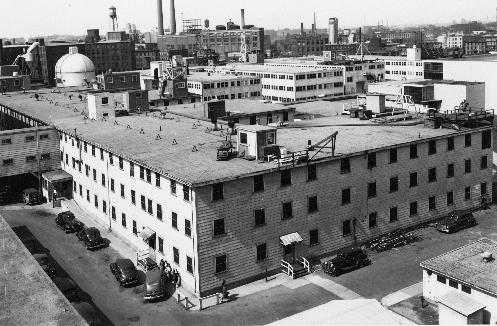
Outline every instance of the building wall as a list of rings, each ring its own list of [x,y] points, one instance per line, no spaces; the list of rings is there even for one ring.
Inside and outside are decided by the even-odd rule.
[[[467,325],[467,318],[463,315],[442,304],[438,304],[439,312],[438,314],[439,316],[439,325]]]
[[[188,186],[190,200],[186,201],[183,197],[183,186],[180,182],[176,183],[176,195],[171,193],[171,180],[160,174],[160,186],[156,186],[156,173],[151,170],[151,183],[146,181],[146,169],[144,174],[145,180],[140,180],[140,169],[138,163],[134,164],[134,177],[130,177],[130,160],[123,158],[123,169],[120,169],[118,156],[113,155],[113,163],[111,163],[109,153],[104,150],[102,160],[99,146],[95,146],[95,156],[92,155],[92,144],[87,143],[87,151],[84,150],[84,141],[78,149],[76,140],[64,134],[60,142],[60,150],[63,154],[62,169],[72,175],[75,187],[74,200],[82,207],[93,214],[102,222],[141,250],[145,250],[149,248],[148,244],[144,242],[140,236],[133,233],[133,219],[137,224],[137,231],[142,231],[144,227],[149,227],[156,232],[156,241],[155,260],[164,259],[171,264],[171,268],[179,270],[182,280],[182,285],[187,287],[194,291],[196,286],[198,291],[197,253],[195,241],[196,233],[195,227],[196,223],[194,210],[195,194]],[[142,194],[146,199],[146,207],[148,211],[148,199],[152,200],[152,214],[141,209],[141,198]],[[191,238],[185,235],[185,219],[191,220],[192,225]],[[187,272],[186,267],[186,255],[193,259],[193,273]],[[173,247],[179,248],[179,264],[174,263],[173,256]],[[177,213],[178,229],[172,227],[172,212]],[[162,220],[157,217],[157,204],[162,204]],[[163,253],[158,251],[158,236],[163,239]],[[131,203],[131,190],[136,191],[136,204]],[[122,213],[126,214],[126,227],[122,226]],[[73,160],[82,159],[81,171],[77,163],[73,164]],[[112,218],[112,207],[115,207],[116,219]],[[121,184],[124,184],[124,197],[121,197]],[[102,174],[105,175],[105,186],[102,185]],[[103,201],[106,201],[106,212],[103,211]],[[110,190],[112,179],[114,183],[114,191]],[[96,170],[96,182],[93,178],[93,170]],[[87,177],[86,173],[86,164],[90,169]],[[95,194],[97,197],[98,207],[95,206]],[[90,197],[88,202],[87,191]]]
[[[224,200],[212,201],[212,186],[195,188],[197,202],[199,261],[202,292],[214,291],[224,278],[228,283],[242,282],[268,270],[279,270],[284,248],[279,243],[279,237],[297,231],[305,241],[296,246],[297,255],[325,256],[337,249],[363,241],[401,227],[406,227],[428,221],[444,215],[453,210],[472,207],[473,201],[464,199],[465,187],[471,187],[473,199],[479,198],[480,182],[487,182],[487,194],[491,187],[491,167],[480,171],[480,157],[485,154],[491,162],[492,148],[481,150],[481,130],[472,132],[472,147],[464,147],[464,135],[455,135],[455,150],[447,152],[446,136],[436,140],[437,154],[428,155],[428,141],[417,141],[418,158],[410,159],[410,147],[403,144],[398,146],[398,163],[389,163],[389,150],[376,150],[377,168],[367,169],[366,153],[357,153],[350,156],[351,173],[340,174],[340,159],[317,163],[317,180],[308,182],[306,165],[297,166],[292,169],[292,185],[280,187],[280,172],[275,169],[264,174],[265,191],[253,193],[253,177],[247,177],[223,183]],[[215,275],[215,256],[228,254],[228,272]],[[226,236],[213,237],[213,220],[224,217]],[[266,223],[262,226],[254,226],[254,209],[265,208]],[[266,243],[268,260],[256,263],[256,245]],[[293,201],[293,218],[282,220],[282,202]],[[343,235],[342,222],[347,221],[352,224],[353,218],[357,219],[355,234]],[[308,213],[308,199],[312,196],[318,196],[318,212]],[[351,204],[341,204],[341,191],[350,187]],[[309,231],[318,228],[319,243],[310,247]],[[399,177],[399,191],[391,193],[389,187],[389,178]],[[437,167],[437,182],[428,183],[428,168]],[[368,182],[376,182],[377,196],[368,199]],[[455,163],[455,178],[446,178],[447,163]],[[410,172],[418,172],[418,187],[409,187]],[[391,207],[398,207],[398,221],[390,222],[389,212]],[[372,211],[377,213],[377,226],[369,228],[369,215]],[[464,160],[472,158],[472,173],[464,174]],[[418,202],[418,213],[410,217],[410,202]],[[454,204],[447,206],[447,191],[454,191]],[[429,211],[429,196],[436,196],[436,209]]]
[[[0,76],[0,90],[2,90],[4,85],[5,87],[6,92],[13,92],[22,91],[24,87],[27,91],[31,89],[30,77],[29,76],[21,75],[22,76],[14,77],[4,77]]]
[[[385,80],[397,80],[418,79],[422,79],[424,70],[423,63],[422,61],[414,60],[411,61],[409,60],[384,59],[385,65]]]
[[[21,129],[0,131],[0,177],[11,176],[38,171],[38,160],[39,158],[41,171],[50,171],[55,169],[59,166],[60,154],[58,147],[58,134],[54,127],[33,127]],[[46,139],[44,135],[48,135]]]
[[[290,48],[292,55],[296,56],[300,56],[311,55],[321,56],[324,50],[325,50],[325,46],[328,42],[328,34],[314,34],[310,33],[308,34],[304,33],[304,35],[294,35],[290,40]]]
[[[96,77],[97,78],[102,90],[111,90],[134,89],[140,89],[140,76],[139,72],[128,72],[126,73],[117,73],[115,74],[111,73],[107,73]],[[109,78],[112,78],[112,81],[109,81]],[[124,77],[124,80],[121,78]]]
[[[454,107],[459,106],[464,99],[468,102],[470,107],[475,108],[485,108],[485,84],[482,83],[474,85],[451,84],[435,83],[434,86],[434,98],[442,100],[441,107],[441,111],[450,110],[454,110]]]
[[[444,283],[437,281],[438,274],[434,271],[429,276],[426,269],[423,269],[423,296],[434,301],[438,298],[447,293],[454,290],[461,291],[462,285],[460,281],[454,280],[457,284],[457,289],[448,285],[450,280],[446,278]],[[486,306],[483,312],[483,324],[495,324],[497,321],[497,295],[488,293],[470,286],[471,290],[470,296],[475,300]]]
[[[136,70],[135,42],[131,41],[114,41],[108,42],[85,43],[85,55],[89,57],[94,64],[96,73],[105,73],[111,70],[114,72],[118,72]]]
[[[187,83],[189,93],[197,94],[201,96],[205,102],[214,99],[225,99],[248,98],[261,98],[261,89],[262,91],[261,79],[256,77],[244,77],[236,80],[219,78],[219,79],[209,81],[205,80],[195,80],[189,79]]]

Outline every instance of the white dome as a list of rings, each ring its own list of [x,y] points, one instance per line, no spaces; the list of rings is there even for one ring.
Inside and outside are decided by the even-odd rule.
[[[78,73],[91,72],[95,72],[95,67],[92,61],[86,56],[79,53],[73,54],[67,54],[61,57],[58,61],[55,67],[56,72],[63,73]]]
[[[87,56],[77,53],[77,47],[71,47],[69,50],[69,54],[62,56],[58,61],[55,67],[56,84],[58,87],[85,86],[86,82],[95,79],[95,67],[92,61]]]

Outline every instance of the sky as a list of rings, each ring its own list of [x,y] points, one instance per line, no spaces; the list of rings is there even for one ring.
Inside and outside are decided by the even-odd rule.
[[[313,22],[313,15],[316,15],[317,28],[326,28],[328,18],[337,16],[339,28],[353,28],[364,25],[375,25],[379,22],[385,25],[403,27],[411,24],[450,23],[454,20],[458,22],[463,18],[467,20],[496,21],[496,1],[486,0],[469,1],[465,0],[352,0],[255,0],[247,1],[225,0],[175,0],[176,10],[177,31],[181,31],[181,12],[185,19],[209,19],[211,28],[227,22],[231,19],[235,24],[240,24],[240,8],[245,9],[245,23],[268,29],[300,28],[300,23],[304,22],[304,28],[310,29]],[[154,30],[157,26],[157,0],[20,0],[16,1],[2,0],[6,2],[3,6],[4,13],[0,25],[0,38],[29,37],[58,34],[71,35],[85,35],[87,29],[99,28],[101,36],[111,29],[109,21],[109,6],[117,7],[117,18],[120,29],[127,23],[134,23],[141,32]],[[169,13],[170,0],[163,0],[164,28],[170,27]]]

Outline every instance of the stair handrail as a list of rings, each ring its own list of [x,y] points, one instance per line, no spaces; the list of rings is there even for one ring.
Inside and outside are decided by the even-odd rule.
[[[289,276],[291,276],[293,279],[294,274],[292,265],[289,263],[283,260],[281,260],[281,266],[285,269],[282,269],[283,272]],[[286,272],[285,270],[286,267]]]
[[[311,268],[309,262],[305,257],[301,256],[304,269],[305,268],[307,268],[309,275],[311,272]]]

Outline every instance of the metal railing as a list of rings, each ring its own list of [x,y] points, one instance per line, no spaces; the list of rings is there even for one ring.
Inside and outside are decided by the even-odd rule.
[[[309,274],[310,272],[311,274],[311,268],[309,262],[305,257],[301,257],[302,259],[303,267],[306,268],[307,268]]]
[[[294,273],[292,265],[290,263],[283,260],[281,260],[282,272],[293,278],[294,277]]]
[[[203,308],[203,300],[205,300],[211,298],[215,296],[216,298],[216,305],[219,305],[221,293],[215,293],[213,294],[202,298],[198,298],[199,302],[199,310],[202,310]]]

